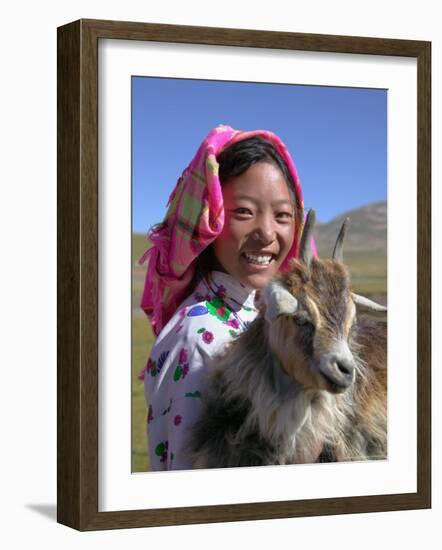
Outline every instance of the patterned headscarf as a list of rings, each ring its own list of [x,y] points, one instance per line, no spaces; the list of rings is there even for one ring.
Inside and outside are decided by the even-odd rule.
[[[292,176],[296,201],[299,208],[303,211],[303,202],[301,186],[295,166],[285,146],[273,132],[261,130],[251,131],[239,131],[227,126],[218,126],[209,133],[200,146],[194,158],[179,179],[168,201],[168,210],[163,222],[151,228],[148,235],[151,245],[140,260],[140,265],[148,259],[148,264],[141,307],[151,320],[153,332],[157,336],[181,303],[190,293],[196,270],[196,259],[204,249],[214,241],[223,229],[224,221],[224,212],[222,192],[218,172],[219,166],[216,158],[221,152],[234,143],[256,136],[260,136],[270,142],[285,162]],[[289,259],[297,256],[300,236],[304,216],[296,220],[294,241],[287,257],[281,267],[281,271],[286,271]]]

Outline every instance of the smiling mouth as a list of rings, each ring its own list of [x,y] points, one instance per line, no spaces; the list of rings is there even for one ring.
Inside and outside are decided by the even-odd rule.
[[[266,266],[270,265],[270,264],[274,258],[274,255],[270,254],[259,254],[243,253],[242,255],[249,264],[257,265],[262,266]]]

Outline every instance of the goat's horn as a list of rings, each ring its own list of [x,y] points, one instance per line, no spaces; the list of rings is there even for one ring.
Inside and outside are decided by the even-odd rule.
[[[279,315],[292,315],[296,312],[298,305],[297,299],[285,288],[279,282],[271,282],[263,290],[262,295],[266,307],[265,314],[265,319],[269,322],[273,322]]]
[[[315,222],[316,214],[314,209],[310,209],[307,215],[303,229],[302,234],[300,245],[299,257],[308,267],[311,261],[312,255],[312,250],[311,241],[312,233]]]
[[[352,295],[353,301],[356,307],[358,312],[364,313],[368,315],[377,319],[383,320],[387,320],[387,307],[377,303],[367,298],[354,293]]]
[[[350,219],[346,218],[342,225],[335,244],[332,256],[333,261],[343,262],[343,245],[344,239]]]

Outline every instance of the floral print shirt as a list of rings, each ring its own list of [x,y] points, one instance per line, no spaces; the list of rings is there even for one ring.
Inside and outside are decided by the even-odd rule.
[[[148,409],[147,422],[148,445],[151,466],[151,470],[190,469],[192,466],[182,451],[189,430],[201,414],[201,398],[206,390],[205,383],[206,368],[210,360],[224,345],[237,337],[257,315],[255,304],[255,291],[242,285],[228,274],[213,271],[201,280],[194,291],[180,306],[174,315],[163,329],[155,342],[143,374],[146,401]]]

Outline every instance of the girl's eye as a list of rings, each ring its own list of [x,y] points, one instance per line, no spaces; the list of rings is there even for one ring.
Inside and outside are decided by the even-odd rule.
[[[236,208],[234,211],[235,214],[244,215],[252,215],[252,213],[248,208],[244,208],[242,207],[240,208]]]
[[[282,211],[277,214],[277,217],[278,219],[289,220],[293,218],[293,214],[290,212],[286,211]]]

